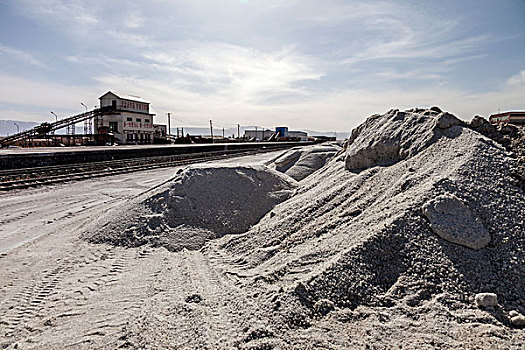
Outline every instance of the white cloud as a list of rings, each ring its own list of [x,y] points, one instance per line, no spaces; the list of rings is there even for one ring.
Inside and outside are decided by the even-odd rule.
[[[41,68],[46,68],[47,66],[42,62],[29,53],[10,47],[0,45],[0,59],[9,61],[14,62],[22,62]]]
[[[144,18],[139,15],[140,14],[133,12],[129,12],[124,18],[124,24],[127,28],[136,29],[143,27],[143,26],[145,22]]]
[[[81,110],[80,102],[86,101],[85,103],[89,106],[92,102],[86,102],[97,97],[98,91],[94,91],[92,87],[68,86],[47,81],[43,82],[4,74],[0,74],[0,103],[24,106],[29,110],[41,109],[43,115],[47,116],[49,109],[61,109],[73,111]],[[3,114],[1,118],[6,119]]]
[[[172,55],[168,54],[164,52],[158,52],[154,53],[147,53],[143,54],[143,57],[151,61],[164,65],[169,65],[175,62],[175,57]]]
[[[132,79],[133,81],[148,80],[156,81],[158,85],[168,85],[170,89],[184,90],[199,95],[215,95],[222,96],[227,100],[242,101],[253,105],[262,104],[269,100],[282,97],[303,98],[311,93],[301,85],[306,81],[316,81],[323,75],[314,68],[316,64],[312,58],[299,54],[291,47],[269,52],[264,52],[251,48],[217,42],[200,43],[194,42],[182,42],[165,50],[157,49],[147,50],[142,56],[142,60],[115,57],[99,54],[92,56],[85,55],[69,56],[68,61],[88,66],[101,67],[101,73],[95,77],[95,81],[116,80],[120,77]],[[136,87],[135,83],[131,86]]]
[[[19,0],[19,4],[28,16],[34,17],[38,17],[39,19],[52,21],[54,25],[67,25],[74,29],[84,25],[93,25],[98,23],[96,16],[90,10],[92,7],[80,0]]]
[[[22,79],[0,71],[0,102],[42,109],[46,115],[50,108],[76,109],[81,100],[90,105],[97,103],[97,97],[108,89],[141,96],[149,100],[161,116],[166,112],[179,113],[197,124],[205,124],[210,118],[223,125],[236,123],[269,126],[282,123],[296,128],[349,130],[370,114],[396,108],[438,105],[468,119],[474,113],[487,115],[496,110],[516,108],[525,84],[525,70],[501,83],[502,90],[482,93],[469,93],[469,82],[458,84],[454,74],[457,67],[468,61],[476,62],[487,55],[479,48],[494,39],[485,33],[468,29],[468,23],[454,14],[442,19],[415,2],[316,0],[273,0],[240,2],[231,0],[174,1],[154,0],[150,1],[20,0],[17,4],[33,20],[44,22],[51,30],[68,37],[67,52],[61,51],[68,64],[56,70],[64,81],[77,81],[87,85],[72,88],[56,82]],[[0,54],[16,56],[37,68],[44,65],[32,55],[19,50],[0,46]]]
[[[261,103],[265,100],[276,97],[282,94],[290,94],[303,95],[308,92],[296,84],[310,80],[319,80],[323,75],[313,68],[314,64],[311,58],[295,53],[294,48],[286,48],[273,52],[263,52],[251,48],[228,44],[218,43],[185,43],[182,47],[167,51],[150,52],[144,55],[156,68],[171,73],[163,80],[176,79],[188,88],[188,84],[193,84],[194,90],[206,91],[251,103]]]
[[[389,17],[387,18],[377,19],[368,24],[367,30],[374,30],[373,39],[369,40],[364,44],[365,49],[353,54],[343,62],[353,64],[363,61],[401,59],[407,59],[411,60],[422,59],[436,60],[446,58],[448,64],[458,63],[449,59],[469,54],[478,49],[491,39],[487,36],[483,35],[471,37],[462,37],[455,33],[456,25],[455,21],[445,21],[437,23],[422,21],[407,21],[401,18]],[[416,19],[418,14],[413,14]]]
[[[511,77],[507,80],[507,84],[511,86],[525,86],[525,70],[522,70],[522,71]]]
[[[146,35],[142,34],[138,34],[127,32],[123,30],[113,29],[106,29],[104,35],[111,38],[111,42],[114,47],[114,51],[119,51],[119,50],[123,52],[131,48],[144,50],[152,46],[152,40]]]

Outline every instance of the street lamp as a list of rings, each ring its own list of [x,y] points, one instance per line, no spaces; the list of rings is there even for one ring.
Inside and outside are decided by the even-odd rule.
[[[92,134],[92,128],[91,123],[89,119],[86,119],[84,122],[84,135],[89,134],[87,133]],[[86,111],[86,115],[88,112],[88,108],[85,104],[81,102],[80,104],[85,107]]]
[[[55,116],[56,121],[54,122],[57,123],[58,121],[58,116],[52,111],[50,111],[51,114]],[[54,129],[52,133],[54,135],[55,133]]]
[[[56,124],[58,121],[58,116],[52,111],[49,112],[53,115],[54,115],[56,120],[55,121]],[[55,135],[55,130],[53,130],[52,133],[52,135]]]
[[[13,124],[17,127],[17,133],[19,133],[20,132],[19,127],[20,126],[16,123]]]

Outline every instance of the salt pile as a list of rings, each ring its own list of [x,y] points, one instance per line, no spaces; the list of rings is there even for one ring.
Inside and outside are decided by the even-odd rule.
[[[194,166],[181,171],[175,179],[153,193],[148,193],[120,210],[121,219],[117,221],[112,220],[96,233],[89,235],[89,240],[98,243],[105,242],[127,246],[139,246],[147,243],[164,246],[172,250],[178,250],[182,248],[198,249],[209,239],[216,238],[228,233],[243,233],[257,222],[277,204],[289,198],[296,184],[294,180],[276,171],[263,166],[246,166],[242,167],[224,166]]]
[[[301,181],[316,171],[321,168],[341,150],[340,146],[335,143],[333,144],[324,144],[308,147],[299,147],[286,152],[277,159],[273,161],[273,163],[268,166],[286,174],[297,181]]]
[[[249,265],[248,273],[258,276],[252,284],[269,290],[267,305],[277,311],[290,327],[307,327],[317,318],[326,314],[332,305],[339,310],[354,310],[359,307],[406,308],[421,306],[426,303],[447,300],[446,308],[474,307],[474,294],[485,292],[497,293],[502,313],[525,307],[525,196],[515,175],[516,161],[501,145],[473,130],[451,114],[433,109],[392,110],[383,115],[374,115],[353,131],[344,153],[303,181],[295,196],[281,204],[242,237],[223,237],[219,248],[224,248]],[[501,322],[509,325],[509,318],[503,313],[494,316]]]
[[[409,347],[459,348],[469,339],[475,339],[470,345],[483,348],[489,344],[507,348],[519,348],[525,339],[517,329],[525,324],[525,196],[519,156],[507,150],[516,143],[501,130],[494,130],[481,119],[468,124],[434,106],[430,109],[392,110],[382,115],[373,115],[353,131],[342,152],[333,147],[289,151],[267,167],[200,167],[187,169],[175,179],[153,193],[143,195],[127,209],[132,215],[110,223],[88,238],[92,241],[132,246],[144,244],[161,245],[171,250],[204,248],[208,254],[227,258],[233,263],[222,266],[255,301],[266,310],[272,326],[255,333],[266,335],[246,341],[255,348],[353,348],[379,344],[382,348]],[[489,294],[491,303],[478,302]]]

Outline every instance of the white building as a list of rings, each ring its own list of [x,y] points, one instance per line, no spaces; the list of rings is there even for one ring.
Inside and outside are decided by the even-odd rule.
[[[249,139],[254,138],[261,141],[270,138],[274,133],[274,131],[267,129],[266,130],[262,129],[258,130],[245,130],[244,135],[245,138]]]
[[[306,132],[300,131],[288,131],[288,137],[291,139],[296,139],[302,141],[307,141],[308,139],[308,135]]]
[[[153,124],[154,114],[149,113],[149,103],[140,98],[141,97],[119,94],[110,91],[100,97],[100,107],[113,107],[113,110],[99,118],[96,122],[96,133],[101,133],[112,132],[117,142],[124,144],[149,144],[153,143],[155,130]]]

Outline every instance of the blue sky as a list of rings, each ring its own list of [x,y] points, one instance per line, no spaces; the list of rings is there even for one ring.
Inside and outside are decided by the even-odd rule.
[[[80,101],[92,107],[98,103],[98,97],[109,90],[140,96],[150,102],[160,124],[165,122],[165,113],[170,112],[185,126],[206,126],[208,120],[213,119],[215,124],[229,127],[237,124],[266,126],[285,125],[298,129],[349,131],[373,113],[382,113],[391,108],[423,107],[437,105],[467,120],[476,114],[487,116],[499,110],[525,109],[525,0],[463,1],[244,0],[151,0],[147,1],[95,0],[0,0],[0,118],[33,121],[52,121],[51,110],[63,117],[83,111]]]

